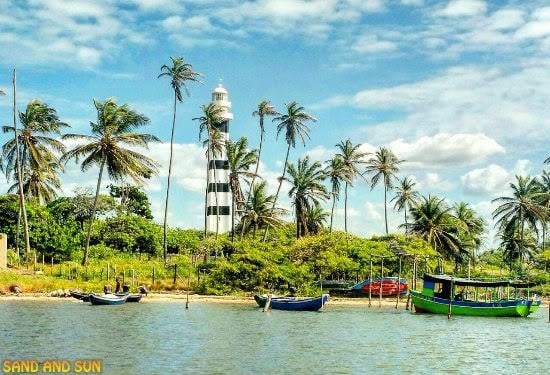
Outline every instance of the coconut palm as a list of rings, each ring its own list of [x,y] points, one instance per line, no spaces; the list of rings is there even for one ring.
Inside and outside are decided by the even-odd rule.
[[[214,179],[216,179],[216,160],[211,158],[214,156],[211,151],[210,139],[215,138],[218,144],[221,134],[219,131],[214,133],[215,125],[221,122],[224,109],[214,103],[210,103],[207,105],[202,105],[201,109],[203,113],[202,116],[192,119],[199,122],[199,140],[202,140],[202,135],[206,132],[208,136],[207,140],[203,143],[206,147],[207,165],[207,176],[204,206],[204,239],[207,235],[207,204],[210,182],[210,169],[212,169],[214,173]],[[213,149],[218,152],[219,148],[217,144],[216,144]],[[215,197],[217,202],[217,191]],[[217,190],[217,185],[215,185],[216,189]]]
[[[507,196],[499,197],[492,200],[493,203],[500,203],[498,207],[493,211],[493,218],[497,220],[495,225],[499,226],[501,233],[515,233],[516,229],[519,229],[520,240],[519,245],[523,247],[524,241],[525,224],[536,233],[538,233],[537,222],[542,219],[542,212],[541,207],[536,203],[536,198],[540,191],[540,185],[536,178],[516,176],[516,183],[510,183],[510,187],[512,191],[512,196]],[[520,248],[518,252],[522,253],[524,249]]]
[[[230,186],[233,198],[232,223],[233,233],[234,235],[235,215],[235,209],[242,213],[244,210],[246,203],[242,190],[240,181],[250,179],[254,180],[256,176],[255,172],[250,171],[250,167],[256,163],[258,158],[258,150],[248,150],[248,141],[246,137],[241,137],[235,142],[227,141],[226,146],[226,152],[229,164],[230,175],[229,176]]]
[[[298,239],[303,235],[308,233],[307,218],[306,214],[309,209],[330,197],[325,186],[324,187],[323,181],[326,177],[320,162],[317,161],[310,164],[309,156],[307,156],[303,159],[298,159],[296,166],[292,163],[287,166],[289,178],[284,179],[292,185],[289,191],[289,196],[292,200],[295,209],[296,225],[296,235]]]
[[[395,180],[397,179],[396,174],[399,169],[399,164],[404,160],[399,160],[389,148],[380,147],[375,153],[372,158],[368,160],[366,167],[366,173],[372,173],[371,182],[371,189],[373,189],[382,181],[384,188],[384,208],[385,226],[386,234],[388,234],[387,203],[387,191],[393,189]]]
[[[404,216],[405,232],[407,235],[408,231],[407,210],[415,203],[419,197],[418,193],[415,189],[416,184],[410,177],[406,177],[401,180],[396,188],[396,192],[394,197],[392,198],[391,202],[395,202],[393,207],[398,211],[404,211]]]
[[[408,224],[410,233],[417,235],[427,241],[434,249],[447,258],[461,258],[462,247],[456,231],[456,222],[451,213],[451,208],[449,208],[443,199],[433,196],[422,197],[411,207],[410,211],[412,223]]]
[[[550,164],[550,157],[546,158],[548,159],[545,159],[544,163],[549,164]]]
[[[65,145],[54,137],[60,134],[61,129],[68,126],[59,119],[56,110],[37,99],[33,99],[27,105],[24,112],[19,112],[19,120],[23,129],[18,130],[15,117],[13,126],[3,126],[3,132],[14,134],[12,138],[5,143],[2,148],[2,153],[6,162],[5,169],[6,174],[13,177],[17,182],[18,191],[23,194],[22,198],[24,202],[25,190],[25,185],[28,185],[30,174],[36,177],[38,173],[42,173],[46,171],[50,174],[55,174],[61,168],[57,154],[65,152]],[[21,212],[25,226],[25,237],[27,238],[28,224],[25,208],[21,205]]]
[[[281,132],[285,132],[285,140],[287,144],[287,148],[283,170],[283,174],[279,179],[279,183],[273,204],[273,208],[275,207],[287,170],[289,154],[291,147],[295,148],[297,139],[301,140],[302,144],[305,146],[306,137],[309,139],[310,128],[306,123],[318,121],[314,117],[307,113],[306,113],[304,108],[294,101],[286,105],[286,113],[276,117],[272,120],[278,122],[277,127],[277,138]],[[267,239],[268,229],[266,227],[264,234],[264,241]]]
[[[457,234],[460,241],[461,247],[464,251],[469,253],[470,258],[475,259],[475,250],[480,248],[482,241],[482,237],[486,225],[485,220],[476,214],[475,210],[471,208],[469,204],[465,202],[457,202],[453,207],[452,212],[457,224]],[[456,259],[460,261],[463,259]]]
[[[320,230],[326,223],[329,215],[320,204],[317,203],[312,206],[308,207],[305,214],[306,221],[307,231],[312,234],[317,234]]]
[[[40,204],[49,203],[57,198],[57,191],[59,191],[61,187],[60,181],[57,175],[54,171],[57,166],[51,166],[47,168],[23,171],[23,190],[26,197],[36,199]],[[16,194],[18,190],[18,181],[8,188],[8,193]]]
[[[513,265],[515,261],[519,260],[521,269],[522,262],[532,257],[536,251],[537,245],[535,238],[530,231],[525,231],[522,235],[519,227],[507,227],[502,229],[500,234],[501,238],[500,247],[503,252],[503,260],[509,264],[510,271],[512,271]]]
[[[335,145],[339,152],[335,156],[341,157],[347,169],[347,173],[350,181],[344,180],[345,184],[344,193],[344,228],[346,233],[348,232],[347,221],[347,212],[348,190],[348,186],[353,186],[352,183],[356,176],[360,175],[359,169],[361,165],[365,163],[365,157],[369,154],[365,152],[360,151],[360,144],[354,145],[350,139],[345,140]]]
[[[90,217],[82,262],[83,266],[87,263],[91,232],[94,219],[104,171],[106,170],[110,180],[121,181],[127,177],[139,184],[157,173],[157,164],[151,159],[138,152],[125,147],[125,146],[146,148],[149,142],[159,140],[155,136],[135,132],[136,129],[149,123],[149,119],[143,115],[133,110],[127,105],[118,105],[114,99],[110,98],[103,102],[94,100],[94,105],[97,112],[97,121],[91,123],[91,129],[92,135],[74,134],[66,134],[62,138],[84,141],[85,143],[77,146],[63,155],[62,160],[66,162],[74,158],[77,164],[82,157],[81,169],[84,173],[94,166],[99,167],[99,172],[91,217]]]
[[[550,218],[550,172],[544,170],[540,178],[540,192],[535,196],[535,200],[540,207],[541,215],[542,241],[542,251],[544,252],[546,244],[547,225]]]
[[[252,192],[246,206],[241,224],[245,226],[244,231],[248,233],[252,230],[254,238],[256,237],[256,230],[268,227],[273,227],[280,224],[283,221],[279,218],[287,211],[276,206],[274,211],[271,207],[276,196],[272,195],[267,195],[266,190],[266,181],[262,181],[252,187]]]
[[[52,173],[56,173],[61,167],[58,156],[66,151],[64,144],[54,137],[60,135],[61,129],[69,126],[61,121],[57,115],[56,110],[36,99],[28,103],[25,112],[19,112],[19,118],[22,128],[17,138],[17,143],[15,137],[9,140],[2,146],[2,152],[6,162],[6,172],[15,175],[17,170],[16,163],[19,154],[22,170],[32,174],[33,170],[42,172],[48,170]],[[3,132],[15,134],[16,130],[14,126],[3,126]],[[22,178],[25,179],[24,172]]]
[[[170,152],[165,203],[164,219],[163,224],[163,252],[164,262],[166,262],[167,254],[167,217],[169,198],[171,174],[173,157],[173,146],[175,129],[177,104],[183,102],[183,94],[182,89],[189,97],[189,93],[187,85],[188,82],[199,82],[200,74],[194,71],[191,64],[186,63],[182,57],[170,57],[171,61],[171,65],[163,65],[161,68],[161,72],[158,77],[168,77],[174,94],[173,109],[173,117],[170,142]]]
[[[337,200],[339,200],[340,188],[343,180],[346,184],[351,183],[353,178],[351,171],[347,166],[343,159],[340,155],[336,155],[328,161],[328,165],[325,169],[325,175],[329,178],[331,186],[332,206],[330,216],[330,226],[329,231],[332,232],[333,224],[334,212]]]

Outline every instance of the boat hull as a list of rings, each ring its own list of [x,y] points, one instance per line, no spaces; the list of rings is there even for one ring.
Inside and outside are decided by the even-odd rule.
[[[113,295],[109,296],[102,296],[91,294],[89,297],[92,305],[120,305],[125,303],[128,297],[126,296],[122,297],[118,297]]]
[[[406,279],[394,277],[384,277],[386,278],[367,279],[362,282],[355,285],[350,290],[351,294],[365,296],[369,296],[369,289],[371,295],[375,297],[381,296],[384,297],[388,297],[407,294],[408,286]]]
[[[503,300],[492,302],[466,301],[451,301],[451,315],[477,316],[502,317],[525,317],[537,311],[540,305],[540,301],[520,300]],[[440,298],[429,297],[416,291],[410,291],[412,302],[417,313],[424,313],[445,314],[449,314],[449,300]]]
[[[116,293],[118,294],[114,294],[118,297],[122,297],[127,296],[126,303],[136,303],[141,301],[143,295],[141,294],[132,294],[120,293]]]
[[[298,311],[316,311],[320,309],[328,302],[329,298],[329,294],[324,294],[319,297],[305,299],[283,298],[276,298],[272,299],[270,307],[275,310]]]

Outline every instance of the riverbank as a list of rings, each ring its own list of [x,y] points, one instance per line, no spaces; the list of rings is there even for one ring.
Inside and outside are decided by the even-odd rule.
[[[189,294],[189,303],[239,304],[251,304],[255,303],[252,296],[227,296],[207,295]],[[72,297],[64,297],[52,296],[51,293],[22,293],[20,294],[10,294],[0,295],[0,301],[25,301],[48,302],[69,301],[80,302]],[[142,303],[185,303],[187,296],[185,293],[149,293],[146,297],[142,299]],[[361,306],[368,307],[369,303],[368,298],[353,298],[331,297],[329,303],[330,305],[339,306]],[[372,298],[371,305],[373,307],[395,308],[397,302],[395,298],[385,298],[381,300],[377,298]],[[407,297],[400,298],[398,308],[405,308]],[[541,307],[548,307],[550,303],[550,299],[543,299]]]

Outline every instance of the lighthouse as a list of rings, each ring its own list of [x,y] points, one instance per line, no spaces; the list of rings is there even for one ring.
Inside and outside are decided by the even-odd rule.
[[[232,195],[229,183],[229,164],[225,147],[222,152],[216,155],[216,160],[211,153],[207,172],[209,182],[207,192],[207,209],[206,224],[208,232],[216,232],[216,228],[221,233],[226,233],[232,230],[231,216],[232,202]],[[231,108],[227,90],[220,84],[212,91],[212,102],[223,110],[221,115],[222,121],[214,125],[220,132],[225,142],[229,141],[229,121],[233,119],[233,114],[230,112]]]

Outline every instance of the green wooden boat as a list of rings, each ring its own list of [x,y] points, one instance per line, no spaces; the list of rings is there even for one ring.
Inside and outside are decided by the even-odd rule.
[[[438,314],[476,316],[507,317],[525,317],[537,311],[541,303],[540,299],[530,298],[529,289],[533,284],[509,281],[483,281],[459,278],[446,275],[436,275],[424,274],[423,291],[409,290],[416,313],[433,313]],[[527,295],[523,298],[517,298],[517,290],[527,288]],[[510,288],[513,288],[514,297],[512,299]]]

